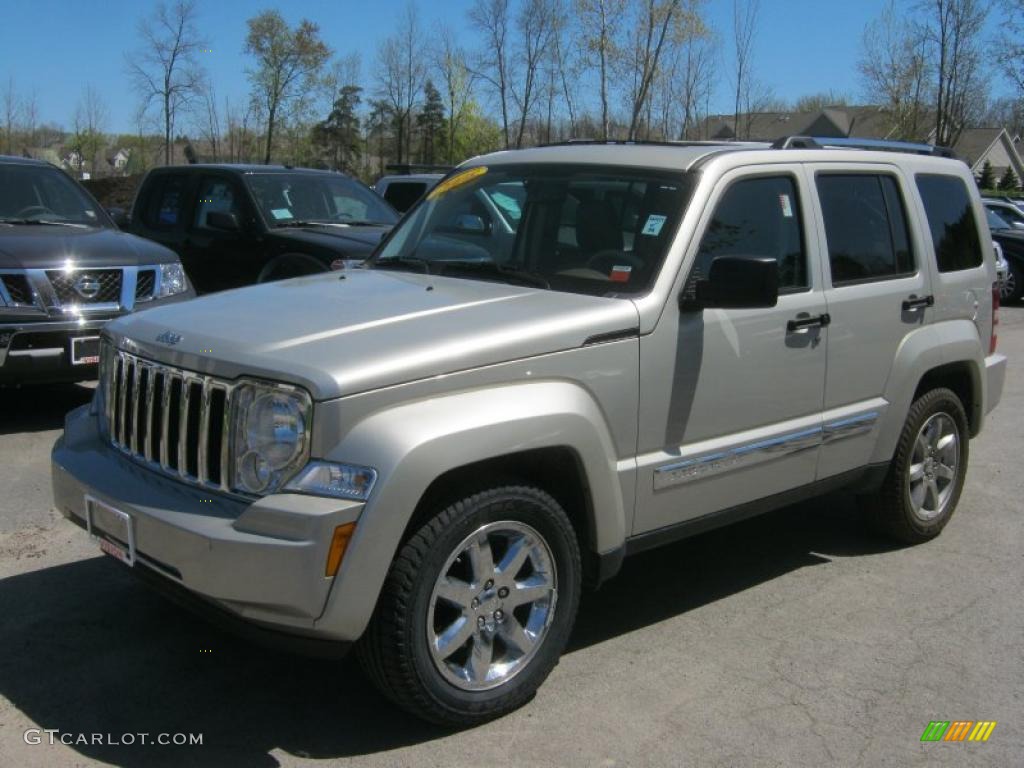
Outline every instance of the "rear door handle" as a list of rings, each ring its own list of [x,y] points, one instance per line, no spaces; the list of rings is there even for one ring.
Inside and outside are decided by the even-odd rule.
[[[831,319],[829,313],[824,313],[818,316],[798,316],[798,318],[788,321],[787,328],[787,332],[793,332],[812,327],[826,327],[830,325]]]
[[[903,311],[915,311],[926,307],[930,307],[934,305],[934,296],[932,295],[922,297],[912,296],[902,302],[902,307]]]

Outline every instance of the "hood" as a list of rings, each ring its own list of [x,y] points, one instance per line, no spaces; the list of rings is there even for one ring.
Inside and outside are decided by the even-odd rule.
[[[328,225],[322,225],[299,228],[277,228],[271,230],[272,236],[286,242],[294,242],[321,248],[331,251],[342,251],[347,254],[355,254],[363,258],[367,257],[390,230],[390,226],[363,226],[355,227]]]
[[[102,228],[79,228],[39,225],[4,226],[0,223],[0,268],[53,268],[63,266],[69,258],[82,267],[133,266],[177,261],[177,257],[171,250],[152,242],[114,229]]]
[[[590,337],[638,328],[638,312],[632,301],[570,294],[483,281],[374,270],[350,270],[258,285],[212,295],[173,306],[157,307],[117,320],[106,328],[120,347],[151,359],[230,379],[245,375],[295,383],[307,388],[318,401],[481,366],[579,347]],[[172,348],[157,342],[157,337],[169,331],[181,337]]]

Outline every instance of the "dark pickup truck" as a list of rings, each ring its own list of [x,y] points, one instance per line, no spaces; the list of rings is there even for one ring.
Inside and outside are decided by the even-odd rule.
[[[129,216],[118,222],[124,229],[168,247],[178,254],[188,275],[199,294],[341,268],[363,261],[398,220],[396,212],[369,188],[342,173],[277,166],[218,164],[156,168],[144,178]]]
[[[194,297],[176,254],[154,243],[118,231],[110,217],[86,191],[62,171],[46,162],[0,155],[0,385],[94,379],[97,375],[99,329],[110,319],[146,307]]]

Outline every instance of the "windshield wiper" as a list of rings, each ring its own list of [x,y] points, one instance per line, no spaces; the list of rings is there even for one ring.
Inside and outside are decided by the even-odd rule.
[[[550,290],[550,284],[547,279],[537,273],[504,266],[492,261],[446,261],[441,263],[437,274],[442,275],[461,272],[468,275],[494,276],[508,283],[516,283]]]
[[[410,256],[406,257],[390,257],[377,259],[365,266],[375,269],[394,269],[414,271],[418,271],[427,274],[431,274],[430,263],[426,259]]]
[[[13,218],[2,218],[0,223],[15,225],[35,225],[58,226],[78,228],[90,228],[89,224],[37,219]]]

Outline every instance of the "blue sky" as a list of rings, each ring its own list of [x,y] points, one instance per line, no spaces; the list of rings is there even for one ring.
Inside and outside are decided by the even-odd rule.
[[[99,90],[109,109],[108,131],[133,131],[137,100],[125,77],[125,54],[136,46],[135,26],[139,17],[152,11],[156,3],[148,0],[5,0],[0,15],[0,90],[11,75],[20,94],[35,92],[41,121],[69,126],[76,101],[89,82]],[[762,0],[755,55],[755,75],[772,86],[776,96],[789,101],[801,95],[828,90],[861,96],[856,66],[864,24],[879,14],[886,0]],[[290,23],[304,17],[319,23],[323,37],[337,53],[361,52],[364,85],[369,85],[377,43],[390,33],[395,20],[403,11],[406,0],[292,0],[275,3],[271,0],[199,0],[201,27],[213,50],[202,59],[213,76],[220,100],[226,95],[240,103],[247,92],[243,46],[246,19],[269,7],[278,6]],[[466,22],[466,11],[472,0],[418,0],[421,17],[432,27],[436,20],[456,30],[466,43],[472,40]],[[727,41],[732,11],[732,0],[709,0],[708,17]],[[730,111],[728,43],[713,110]]]

